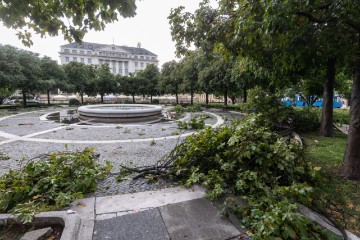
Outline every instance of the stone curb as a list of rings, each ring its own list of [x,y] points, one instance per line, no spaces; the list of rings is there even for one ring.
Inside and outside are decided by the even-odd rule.
[[[36,215],[34,219],[30,224],[41,225],[58,224],[64,226],[64,228],[60,240],[78,240],[78,234],[80,226],[80,219],[77,215],[68,214],[64,211],[53,211],[51,212],[44,212]],[[10,219],[20,223],[20,222],[16,220],[14,216],[10,214],[0,214],[0,226],[6,225]]]
[[[337,228],[330,224],[332,223],[325,217],[319,214],[304,206],[305,205],[298,204],[299,210],[301,214],[302,214],[310,220],[315,222],[337,235],[342,236],[342,234]],[[346,230],[345,231],[348,240],[360,240],[360,238],[355,235],[352,233]]]

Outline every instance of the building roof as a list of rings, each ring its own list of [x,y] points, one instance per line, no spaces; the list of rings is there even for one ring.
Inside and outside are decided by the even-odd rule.
[[[63,47],[76,48],[80,48],[87,49],[96,50],[100,48],[114,46],[119,47],[123,49],[132,54],[137,55],[142,55],[157,56],[157,55],[151,52],[146,49],[137,47],[133,47],[123,46],[111,44],[103,44],[95,43],[83,42],[82,44],[74,43],[67,44],[60,46]]]

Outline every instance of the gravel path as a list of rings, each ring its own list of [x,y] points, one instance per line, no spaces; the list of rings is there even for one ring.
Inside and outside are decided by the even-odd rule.
[[[102,163],[109,160],[114,167],[112,172],[118,172],[120,165],[142,166],[154,164],[173,149],[179,141],[179,137],[173,136],[184,131],[177,128],[177,122],[163,122],[152,124],[137,124],[131,125],[101,124],[91,123],[91,125],[66,125],[50,121],[41,121],[39,117],[47,113],[54,112],[58,109],[48,109],[26,113],[22,113],[0,118],[0,151],[10,156],[12,159],[0,161],[0,175],[6,173],[11,169],[19,169],[24,162],[18,160],[23,159],[30,159],[40,155],[55,151],[65,151],[65,145],[67,145],[69,151],[81,150],[87,147],[94,148],[96,153],[100,154],[99,161]],[[93,195],[98,196],[110,195],[140,191],[151,190],[166,187],[174,185],[164,181],[154,183],[148,183],[146,179],[141,179],[134,181],[127,181],[118,182],[114,176],[110,176],[99,183],[99,187]],[[214,110],[209,110],[217,115],[223,116],[226,119],[225,124],[229,124],[233,114]],[[213,125],[219,121],[215,115],[205,119],[205,123],[209,125]],[[28,141],[32,139],[44,139],[44,142]],[[116,142],[118,140],[134,140],[134,142]],[[80,140],[75,143],[67,143],[67,140]],[[81,140],[94,141],[90,143],[81,143]],[[101,141],[107,140],[114,140],[115,142],[106,143]],[[136,139],[141,140],[149,139],[148,141],[136,142]],[[61,144],[50,141],[62,140]],[[205,113],[192,113],[193,116]],[[190,116],[183,120],[190,121]],[[184,133],[192,133],[190,129]],[[160,138],[152,142],[153,138]],[[18,138],[25,135],[25,138]],[[45,141],[49,138],[49,142]]]
[[[36,136],[36,138],[57,139],[82,140],[91,140],[95,139],[102,140],[111,140],[115,139],[119,140],[132,139],[139,139],[154,138],[170,136],[174,134],[178,130],[176,122],[170,122],[168,123],[161,123],[150,125],[119,125],[97,126],[75,125],[71,125],[65,128],[54,131]]]

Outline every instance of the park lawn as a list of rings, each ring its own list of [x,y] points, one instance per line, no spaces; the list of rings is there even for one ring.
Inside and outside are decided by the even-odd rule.
[[[346,146],[347,136],[339,131],[335,131],[335,136],[332,138],[321,137],[316,133],[310,133],[302,136],[304,141],[307,156],[314,166],[319,166],[321,168],[318,181],[315,186],[314,201],[320,204],[332,218],[336,220],[338,224],[357,235],[360,236],[360,182],[347,180],[339,176],[339,168],[342,163]]]

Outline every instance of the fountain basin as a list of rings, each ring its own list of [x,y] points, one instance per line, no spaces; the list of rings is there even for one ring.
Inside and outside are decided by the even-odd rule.
[[[82,106],[78,108],[78,113],[80,117],[97,118],[144,118],[161,115],[162,107],[157,105],[133,104],[106,104],[102,105],[92,105]]]

